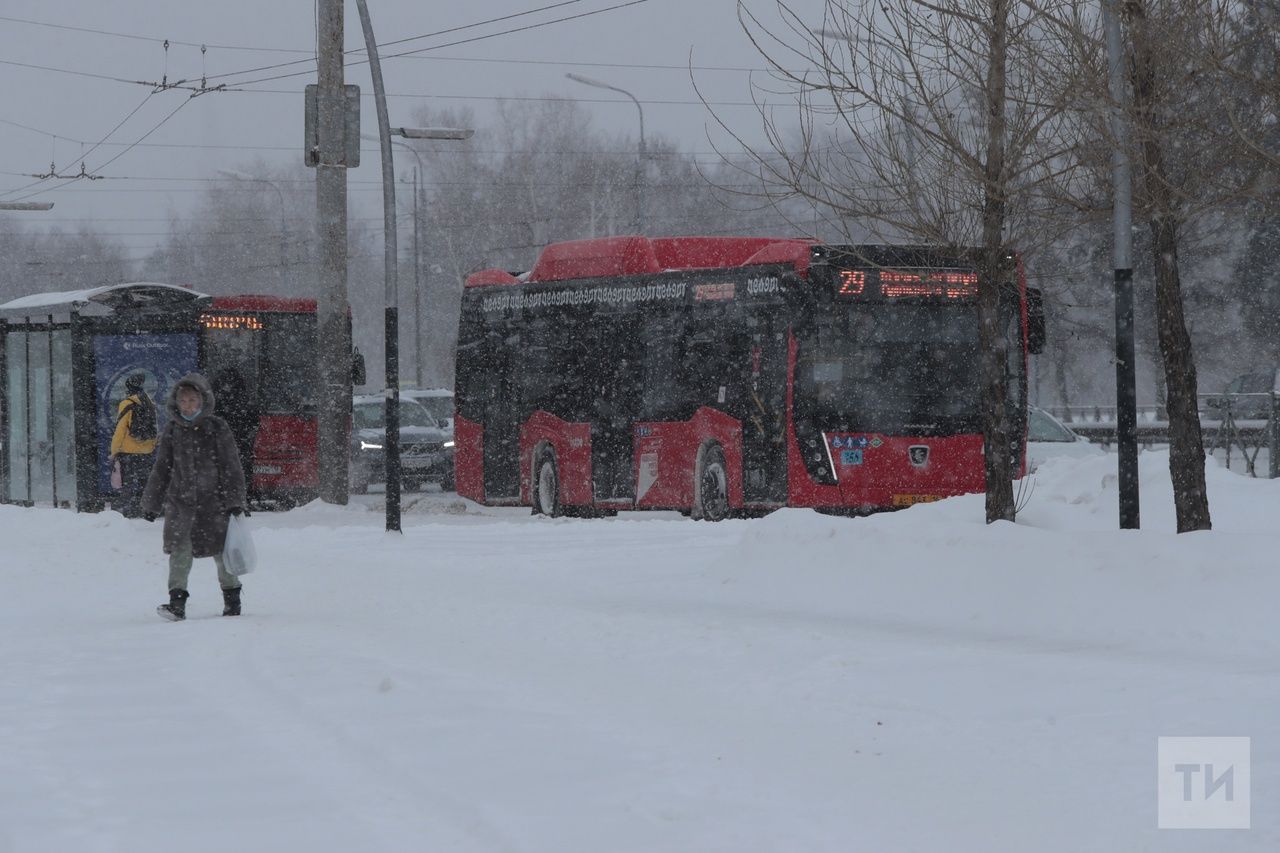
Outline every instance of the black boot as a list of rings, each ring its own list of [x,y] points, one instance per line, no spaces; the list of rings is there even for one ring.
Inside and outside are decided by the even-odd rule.
[[[188,591],[181,589],[172,589],[170,593],[170,600],[168,604],[163,604],[157,607],[157,613],[163,618],[170,621],[180,621],[185,619],[185,603],[189,595]]]
[[[223,616],[237,616],[241,615],[241,586],[233,589],[223,589],[224,607]]]

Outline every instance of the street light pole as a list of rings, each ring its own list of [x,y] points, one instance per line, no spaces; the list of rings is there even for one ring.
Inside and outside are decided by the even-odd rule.
[[[631,92],[595,79],[574,73],[568,73],[564,76],[573,81],[585,85],[617,92],[631,99],[635,104],[639,113],[639,135],[638,158],[636,169],[636,200],[635,229],[637,234],[644,234],[646,229],[645,204],[645,177],[646,143],[645,139],[643,110],[639,101]]]
[[[398,304],[398,263],[392,134],[410,138],[443,139],[468,139],[474,130],[453,128],[422,128],[390,127],[380,61],[366,0],[356,0],[369,60],[379,132],[378,137],[381,153],[384,208],[385,328],[385,361],[386,387],[384,393],[386,399],[384,449],[386,465],[386,530],[401,531],[401,470],[399,448],[399,369]]]
[[[399,389],[397,240],[393,157],[391,148],[390,127],[380,61],[366,0],[356,0],[370,65],[380,140],[384,210],[385,334],[385,426],[384,449],[386,485],[386,531],[401,531],[401,470],[399,448]]]
[[[1136,383],[1133,275],[1131,256],[1132,227],[1131,222],[1131,181],[1126,118],[1123,113],[1126,97],[1120,28],[1116,0],[1101,0],[1106,40],[1112,113],[1113,152],[1112,157],[1114,206],[1113,216],[1115,316],[1119,525],[1122,530],[1140,528],[1140,512],[1136,425]]]
[[[287,292],[287,281],[286,277],[287,259],[286,243],[287,239],[287,229],[284,198],[282,190],[274,181],[233,170],[219,169],[217,173],[239,181],[246,182],[263,183],[269,185],[277,194],[280,208],[279,277],[280,294]]]

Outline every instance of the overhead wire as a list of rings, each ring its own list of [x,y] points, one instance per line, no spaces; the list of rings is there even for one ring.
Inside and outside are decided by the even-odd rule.
[[[561,0],[563,1],[541,7],[430,33],[390,42],[387,44],[397,44],[409,41],[435,37],[530,15],[567,5],[572,5],[585,0]],[[228,72],[212,76],[208,79],[223,79],[229,77],[243,76],[276,69],[294,66],[315,60],[311,58],[304,60],[295,60],[288,62],[262,66],[241,71]],[[344,51],[344,56],[357,54],[364,51],[354,49],[349,51]],[[308,70],[302,73],[312,73]]]
[[[307,50],[210,43],[198,43],[169,38],[145,36],[134,33],[126,33],[81,26],[69,25],[16,17],[0,15],[0,21],[53,29],[157,43],[169,42],[170,44],[189,47],[206,47],[214,49],[233,51],[287,53],[311,53]]]
[[[505,35],[527,31],[596,15],[650,2],[650,0],[628,0],[624,2],[598,9],[483,35],[399,53],[390,54],[381,58],[384,62],[388,60],[490,39]],[[310,69],[308,70],[244,81],[237,81],[226,84],[229,91],[235,91],[241,87],[282,79],[286,79],[312,73]],[[344,63],[344,67],[351,67],[368,63],[368,58]],[[218,79],[229,76],[241,76],[244,72],[225,75],[220,75]],[[425,38],[429,36],[416,37]]]
[[[144,141],[170,120],[184,107],[194,99],[195,95],[190,95],[182,100],[179,104],[133,143],[128,145],[122,150],[106,161],[96,166],[94,171],[98,172],[115,162]],[[40,189],[12,200],[16,202],[31,198],[48,192],[65,188],[68,184],[64,183],[57,186]],[[80,178],[72,178],[71,182],[73,183]],[[141,105],[130,114],[131,117]],[[11,194],[20,190],[10,191]],[[117,127],[121,126],[123,121]]]
[[[735,73],[768,72],[766,67],[741,67],[737,65],[705,65],[649,63],[619,63],[615,61],[580,61],[561,59],[517,59],[510,56],[428,56],[413,54],[410,58],[432,61],[457,61],[461,63],[481,63],[519,65],[560,65],[567,68],[609,68],[647,70],[674,70],[678,72],[730,72]],[[157,36],[141,36],[136,33],[115,32],[108,29],[99,29],[0,15],[0,22],[19,23],[37,27],[45,27],[148,42],[159,45],[169,40],[170,44],[188,47],[206,47],[211,50],[258,51],[262,53],[291,54],[305,54],[315,60],[316,48],[302,49],[298,47],[268,47],[245,45],[224,45],[217,42],[195,42]],[[427,38],[457,31],[461,26],[411,38]],[[243,72],[225,72],[223,76],[235,76],[272,68],[265,65],[257,69],[248,69]],[[405,40],[389,41],[379,47],[400,44]],[[49,68],[64,73],[87,73],[57,68]],[[466,25],[472,27],[502,19],[496,18],[490,21]],[[348,54],[365,53],[361,50],[348,50]],[[553,7],[544,5],[543,10]]]

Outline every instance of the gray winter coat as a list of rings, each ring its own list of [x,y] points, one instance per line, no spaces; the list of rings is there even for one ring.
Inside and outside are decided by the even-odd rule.
[[[157,514],[164,510],[164,553],[172,553],[189,535],[194,557],[211,557],[222,553],[231,509],[243,509],[246,503],[245,479],[233,434],[225,421],[213,414],[215,399],[209,382],[199,373],[190,373],[174,386],[165,403],[169,419],[160,436],[152,470],[142,498],[142,512]],[[176,401],[177,389],[184,385],[195,387],[204,397],[201,413],[191,423],[182,418]]]

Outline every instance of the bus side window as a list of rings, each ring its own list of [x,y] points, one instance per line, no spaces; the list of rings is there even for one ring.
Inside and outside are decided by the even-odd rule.
[[[479,411],[473,401],[478,393],[482,380],[477,369],[483,347],[482,340],[466,334],[458,345],[455,361],[455,401],[458,413],[463,417],[476,422],[481,420]]]
[[[597,317],[582,338],[594,340],[595,346],[588,346],[587,351],[604,355],[597,363],[584,365],[585,374],[590,378],[586,390],[591,399],[594,417],[618,422],[629,421],[635,414],[640,395],[638,385],[641,369],[637,324],[632,317]]]
[[[507,345],[504,341],[504,332],[498,329],[488,328],[479,331],[477,337],[459,349],[458,361],[462,391],[459,397],[458,406],[464,417],[480,423],[488,423],[496,413],[496,407],[503,400],[510,385],[505,356]]]
[[[545,317],[536,317],[526,320],[523,331],[523,346],[520,351],[519,392],[526,412],[538,410],[556,411],[552,401],[555,397],[559,383],[555,363],[555,342],[552,338],[552,328]]]
[[[700,406],[712,406],[735,414],[743,408],[744,382],[750,371],[749,338],[742,329],[727,316],[721,315],[694,319],[686,324],[677,368],[680,381],[693,408]]]
[[[685,417],[684,409],[686,396],[677,368],[677,356],[680,343],[678,337],[679,324],[676,318],[663,312],[645,318],[640,338],[644,343],[642,373],[642,418],[660,421],[671,420]]]

